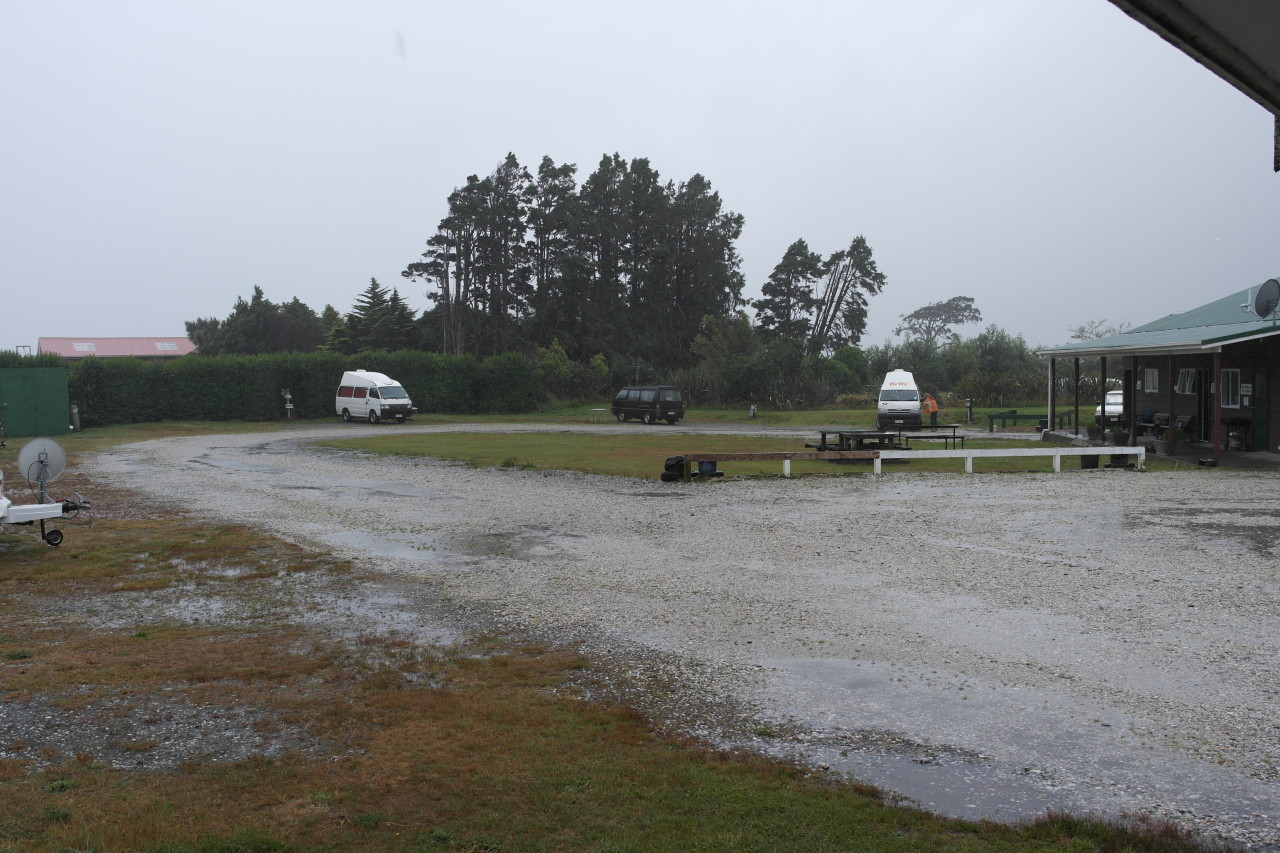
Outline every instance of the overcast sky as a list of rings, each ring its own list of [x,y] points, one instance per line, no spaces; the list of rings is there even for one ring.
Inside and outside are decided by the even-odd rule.
[[[371,277],[396,288],[418,311],[429,306],[420,285],[400,278],[446,212],[447,196],[471,174],[488,175],[510,151],[532,171],[544,155],[578,165],[580,183],[606,154],[647,158],[663,178],[679,182],[701,172],[746,225],[738,245],[751,299],[793,240],[827,256],[864,234],[888,283],[872,302],[865,345],[884,342],[904,313],[958,295],[971,296],[985,319],[1037,345],[1066,342],[1069,327],[1097,319],[1138,324],[1215,299],[1279,274],[1280,176],[1272,173],[1272,116],[1104,0],[825,0],[821,2],[529,0],[448,4],[418,0],[194,3],[0,0],[0,350],[35,344],[40,336],[155,336],[184,334],[187,319],[228,316],[236,299],[260,284],[268,298],[348,311]]]

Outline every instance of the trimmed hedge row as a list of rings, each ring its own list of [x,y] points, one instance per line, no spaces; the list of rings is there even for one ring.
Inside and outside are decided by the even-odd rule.
[[[386,374],[404,385],[419,412],[463,414],[523,412],[535,408],[543,394],[535,366],[519,354],[506,354],[479,361],[471,356],[451,356],[408,350],[396,352],[375,352],[353,356],[325,353],[208,357],[192,355],[168,361],[147,361],[131,358],[88,358],[70,367],[70,399],[78,406],[82,426],[91,426],[172,420],[280,420],[286,417],[284,389],[291,393],[295,418],[334,418],[334,398],[344,370],[363,369]]]

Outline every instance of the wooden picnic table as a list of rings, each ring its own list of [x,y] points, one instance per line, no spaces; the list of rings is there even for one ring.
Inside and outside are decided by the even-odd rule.
[[[820,451],[879,450],[894,448],[898,433],[891,431],[856,429],[847,427],[823,427],[819,429],[820,439],[817,444],[808,445]],[[834,440],[829,440],[827,436],[834,436]]]

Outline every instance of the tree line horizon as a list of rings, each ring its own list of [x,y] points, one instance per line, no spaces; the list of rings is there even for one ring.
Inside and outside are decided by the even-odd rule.
[[[297,298],[274,304],[256,284],[248,300],[239,297],[227,319],[199,318],[185,323],[200,356],[326,351],[349,355],[374,351],[416,350],[482,358],[515,352],[529,358],[542,376],[546,395],[563,399],[595,397],[617,384],[654,383],[683,385],[715,404],[755,403],[780,408],[829,405],[842,396],[862,394],[890,368],[912,369],[923,388],[969,397],[979,404],[1021,402],[1043,387],[1044,367],[1022,338],[992,325],[967,341],[953,327],[982,321],[973,299],[959,295],[903,315],[894,331],[903,341],[862,348],[870,299],[888,285],[863,234],[852,237],[847,247],[824,258],[799,238],[788,247],[754,300],[746,300],[736,243],[745,219],[728,209],[701,173],[679,182],[663,179],[645,157],[626,161],[616,154],[606,156],[580,185],[577,166],[543,157],[534,175],[510,153],[488,177],[471,176],[448,196],[448,212],[401,274],[405,281],[423,286],[431,307],[417,315],[398,292],[372,278],[345,315],[327,303],[319,314]]]

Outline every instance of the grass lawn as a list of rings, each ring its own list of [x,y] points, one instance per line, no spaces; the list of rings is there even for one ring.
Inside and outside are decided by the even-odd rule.
[[[569,470],[657,480],[667,457],[686,453],[804,451],[804,439],[751,436],[678,434],[664,431],[664,427],[637,427],[634,435],[597,435],[556,432],[534,433],[441,433],[392,435],[322,441],[325,446],[387,455],[424,456],[463,462],[479,467]],[[871,461],[796,460],[791,463],[792,474],[833,476],[870,475]],[[1005,471],[1052,472],[1052,458],[996,458],[976,460],[974,473]],[[963,473],[964,459],[924,459],[911,461],[886,461],[883,472],[928,472]],[[782,463],[776,460],[723,462],[718,467],[729,476],[781,476]],[[966,448],[1044,448],[1041,440],[978,439],[966,442]],[[916,447],[942,447],[940,442],[919,442]],[[1147,468],[1172,467],[1153,459]],[[1080,465],[1073,459],[1065,459],[1064,472],[1070,464]]]

